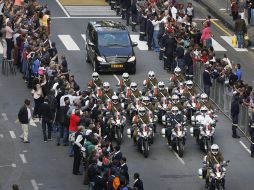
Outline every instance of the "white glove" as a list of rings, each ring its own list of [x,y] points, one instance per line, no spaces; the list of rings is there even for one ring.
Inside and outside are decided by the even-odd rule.
[[[81,147],[81,152],[85,152],[86,150],[86,148],[85,147]]]

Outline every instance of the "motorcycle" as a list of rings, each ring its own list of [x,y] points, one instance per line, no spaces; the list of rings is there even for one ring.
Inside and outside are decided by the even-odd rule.
[[[118,145],[120,145],[122,143],[123,135],[124,128],[126,124],[126,120],[125,116],[122,116],[120,112],[117,112],[115,116],[111,118],[111,137],[115,139]]]
[[[224,168],[228,165],[229,161],[227,161],[222,164],[215,164],[213,168],[211,169],[210,174],[210,181],[209,186],[210,188],[208,189],[213,190],[224,190],[225,188],[225,180],[226,168]]]
[[[178,157],[183,157],[184,149],[185,142],[186,132],[187,131],[183,124],[177,124],[175,128],[172,131],[172,137],[171,135],[172,146],[173,150],[180,156]]]
[[[200,132],[199,139],[200,149],[204,151],[206,152],[204,153],[208,153],[208,150],[209,152],[211,146],[213,143],[214,138],[214,134],[215,130],[214,127],[213,127],[209,125],[202,125],[204,126],[200,126]]]
[[[170,112],[171,106],[171,104],[167,98],[163,97],[160,104],[159,104],[157,113],[158,121],[160,124],[163,124],[163,115],[164,117],[166,113]],[[165,122],[165,116],[164,118],[164,124]]]
[[[183,106],[186,108],[185,111],[187,118],[188,121],[191,121],[192,116],[194,116],[196,112],[200,109],[200,104],[196,101],[196,97],[194,95],[193,97],[192,95],[191,100],[188,100],[184,102]]]
[[[147,158],[149,154],[150,149],[150,145],[152,144],[153,133],[153,129],[148,125],[144,124],[143,123],[139,129],[138,128],[137,139],[137,147],[139,151],[143,153],[144,157]],[[131,129],[128,129],[127,132],[129,138],[131,135]]]

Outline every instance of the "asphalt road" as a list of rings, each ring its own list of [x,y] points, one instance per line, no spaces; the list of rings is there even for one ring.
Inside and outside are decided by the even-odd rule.
[[[82,176],[72,176],[72,158],[68,157],[67,148],[62,146],[58,147],[54,141],[46,143],[43,142],[41,127],[38,122],[36,127],[30,127],[30,132],[31,144],[25,144],[21,143],[19,136],[21,132],[20,126],[15,123],[18,110],[23,103],[24,99],[31,96],[20,75],[7,77],[0,74],[0,106],[1,110],[0,121],[0,190],[6,190],[10,189],[11,184],[16,183],[20,184],[20,189],[35,190],[65,190],[74,189],[79,190],[87,189],[82,183]],[[141,176],[146,190],[153,190],[157,189],[164,190],[182,190],[186,189],[191,190],[200,190],[204,189],[204,181],[199,179],[197,173],[201,165],[204,154],[199,149],[192,137],[188,135],[183,159],[179,159],[174,153],[169,150],[164,139],[158,133],[155,139],[155,143],[151,146],[149,158],[145,159],[141,154],[137,152],[133,146],[132,140],[125,138],[122,148],[122,152],[127,156],[130,175],[137,171]],[[51,41],[55,41],[59,52],[66,55],[70,68],[81,88],[85,88],[93,70],[91,65],[85,63],[85,43],[81,35],[85,33],[85,29],[88,21],[97,19],[89,18],[59,18],[61,17],[67,17],[56,2],[47,0],[47,3],[51,10],[53,18],[52,23],[52,32]],[[231,124],[227,118],[220,114],[215,136],[215,142],[219,144],[226,160],[231,160],[226,176],[226,188],[232,190],[247,190],[254,185],[252,178],[254,171],[252,167],[253,161],[249,154],[239,141],[231,138]],[[131,79],[141,85],[149,70],[154,70],[158,78],[166,82],[168,81],[168,75],[163,69],[163,64],[158,59],[158,55],[154,52],[150,52],[135,48],[137,59],[137,74],[131,76]],[[220,36],[225,36],[225,33],[213,25],[213,31],[215,40],[227,50],[226,52],[217,52],[216,55],[220,56],[225,53],[236,63],[241,63],[244,71],[244,80],[251,83],[253,78],[252,76],[253,66],[253,54],[250,52],[237,52],[226,43]],[[68,51],[57,35],[70,35],[80,50],[76,51]],[[105,74],[100,76],[104,81],[108,81],[114,87],[118,80],[111,74]],[[196,18],[204,18],[207,14],[206,10],[197,5],[196,14]],[[243,136],[240,141],[248,147],[250,146]],[[219,20],[215,22],[222,24]],[[116,75],[120,78],[120,73]]]

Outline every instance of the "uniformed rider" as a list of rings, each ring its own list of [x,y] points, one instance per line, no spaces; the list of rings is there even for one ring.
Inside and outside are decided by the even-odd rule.
[[[122,75],[122,79],[119,81],[118,86],[118,93],[125,92],[126,92],[127,87],[130,87],[131,83],[131,81],[129,77],[129,74],[127,73],[123,73]]]
[[[162,98],[168,98],[170,95],[167,88],[165,88],[165,83],[162,81],[161,80],[158,84],[158,88],[155,88],[153,95],[155,97],[160,101]]]
[[[158,85],[158,81],[156,77],[155,78],[155,74],[154,71],[149,71],[148,74],[148,78],[143,81],[143,85],[144,87],[143,92],[142,90],[143,95],[149,93],[149,91],[152,93],[154,89],[154,87]]]
[[[181,73],[181,69],[178,67],[177,66],[174,70],[174,74],[170,77],[169,82],[170,80],[170,86],[176,87],[180,85],[181,82],[182,84],[185,80],[185,79],[184,75]]]
[[[202,108],[204,106],[208,108],[208,110],[212,111],[213,109],[212,103],[208,100],[208,97],[206,93],[202,93],[200,96],[200,100],[199,103]]]
[[[105,104],[106,101],[111,99],[111,98],[114,94],[113,90],[111,89],[110,88],[110,83],[108,82],[104,82],[103,85],[102,96],[101,94],[102,98],[102,100]]]
[[[102,83],[103,84],[100,78],[99,79],[99,74],[97,72],[93,72],[92,74],[92,78],[88,83],[88,88],[93,89],[91,90],[95,91],[97,87],[102,87]]]

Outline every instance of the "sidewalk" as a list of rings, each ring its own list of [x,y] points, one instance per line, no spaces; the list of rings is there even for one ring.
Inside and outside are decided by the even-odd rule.
[[[231,9],[229,0],[198,0],[197,2],[206,7],[209,12],[210,13],[219,19],[220,19],[223,24],[231,30],[234,31],[235,22],[233,20],[232,16],[230,16]],[[249,25],[248,27],[247,25],[248,35],[250,39],[250,43],[249,47],[254,46],[254,28],[253,24],[252,26]]]

